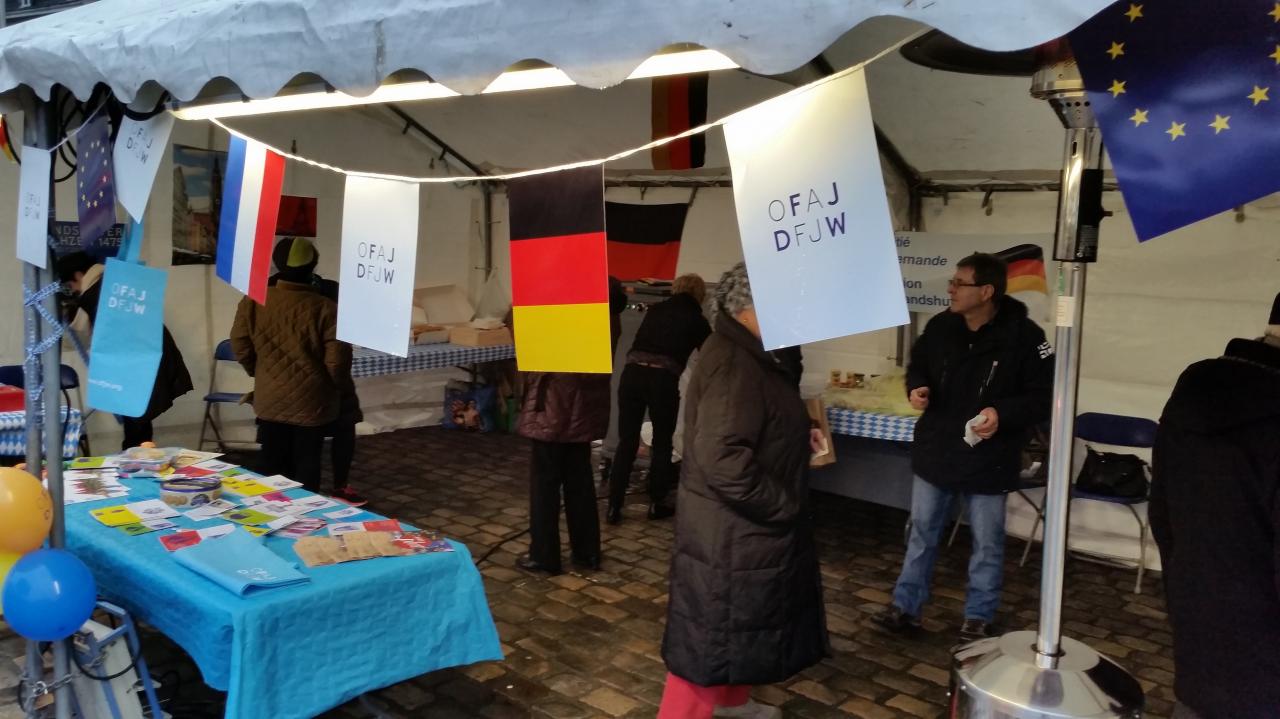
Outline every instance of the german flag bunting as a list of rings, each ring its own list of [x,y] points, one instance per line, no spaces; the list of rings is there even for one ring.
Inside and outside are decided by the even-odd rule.
[[[705,72],[699,74],[657,77],[652,79],[652,138],[659,139],[672,136],[705,123],[707,118],[708,76]],[[705,163],[705,134],[699,134],[652,149],[651,155],[654,170],[681,170],[703,167]]]
[[[608,373],[612,371],[603,172],[602,167],[590,167],[510,180],[507,185],[510,220],[510,261],[512,281],[513,319],[518,368],[522,371]]]

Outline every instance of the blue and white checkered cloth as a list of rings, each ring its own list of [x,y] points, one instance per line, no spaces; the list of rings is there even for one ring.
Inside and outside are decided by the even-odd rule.
[[[483,347],[469,347],[445,343],[414,345],[409,346],[408,356],[403,358],[360,347],[353,348],[352,376],[357,378],[389,375],[433,369],[439,369],[512,358],[516,355],[514,345],[502,345]]]
[[[26,451],[26,441],[25,430],[26,424],[25,411],[0,412],[0,456],[23,456]],[[78,409],[71,408],[64,429],[63,453],[65,458],[75,458],[79,452],[79,442],[82,426],[82,418]]]
[[[918,417],[873,413],[828,406],[827,411],[829,425],[833,434],[907,442],[913,441],[915,425]]]

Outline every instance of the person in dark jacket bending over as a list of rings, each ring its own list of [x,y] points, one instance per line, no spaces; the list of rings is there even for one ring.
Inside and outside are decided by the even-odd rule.
[[[653,428],[652,450],[647,480],[650,500],[649,519],[659,519],[671,516],[675,511],[664,503],[670,487],[673,441],[680,401],[679,381],[691,354],[700,347],[712,330],[700,309],[705,296],[705,283],[697,274],[688,274],[677,278],[673,284],[671,297],[650,307],[646,312],[627,357],[618,390],[618,444],[611,467],[607,521],[616,525],[622,520],[622,507],[640,440],[641,426],[647,409]]]
[[[1153,454],[1153,477],[1149,509],[1151,530],[1159,548],[1174,648],[1176,719],[1260,719],[1280,716],[1280,294],[1275,298],[1267,331],[1261,340],[1232,339],[1222,357],[1192,364],[1180,377],[1161,417]]]
[[[1029,318],[1025,304],[1005,295],[1007,268],[1003,261],[989,254],[974,254],[959,261],[949,287],[950,310],[932,318],[912,349],[905,386],[912,406],[925,412],[916,425],[912,448],[913,486],[908,544],[901,573],[893,593],[893,603],[873,619],[880,627],[895,632],[918,629],[923,608],[927,601],[939,542],[957,496],[964,499],[973,538],[964,621],[959,632],[964,640],[990,636],[1001,593],[1005,536],[1005,493],[1018,487],[1021,453],[1033,426],[1049,418],[1052,403],[1053,351],[1040,327]]]
[[[781,710],[749,700],[751,686],[780,682],[819,662],[829,650],[825,613],[809,500],[808,464],[820,441],[787,368],[763,348],[745,267],[741,262],[722,276],[716,291],[717,314],[714,332],[703,346],[688,387],[682,480],[679,487],[667,619],[661,654],[669,671],[658,719],[705,719],[714,716],[780,718]]]
[[[182,355],[166,326],[162,331],[161,357],[147,407],[140,417],[121,417],[124,436],[121,449],[129,449],[154,439],[153,421],[172,406],[175,400],[193,389],[192,381]],[[75,294],[76,314],[71,324],[71,330],[87,337],[95,321],[102,288],[101,281],[105,268],[97,259],[83,252],[74,252],[57,260],[56,269],[60,280],[72,289]],[[82,342],[87,348],[89,342]]]

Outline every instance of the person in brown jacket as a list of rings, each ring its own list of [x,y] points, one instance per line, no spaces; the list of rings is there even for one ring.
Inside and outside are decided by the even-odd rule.
[[[245,296],[238,306],[230,338],[238,361],[255,381],[253,404],[260,423],[263,471],[288,476],[313,491],[319,490],[321,453],[326,426],[338,418],[344,379],[350,381],[351,346],[336,339],[337,303],[325,297],[311,281],[319,255],[310,241],[302,238],[284,239],[288,251],[277,251],[278,283],[268,289],[266,304],[261,306]]]
[[[609,374],[548,373],[527,373],[517,433],[533,440],[530,479],[530,547],[529,554],[516,560],[522,569],[558,574],[561,570],[559,519],[562,489],[573,564],[586,569],[598,569],[600,565],[600,532],[591,459],[591,442],[605,436],[609,426],[611,378]]]

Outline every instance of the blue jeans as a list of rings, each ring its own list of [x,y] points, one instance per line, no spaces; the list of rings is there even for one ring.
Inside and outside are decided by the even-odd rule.
[[[929,597],[934,566],[941,537],[947,527],[953,500],[958,496],[964,496],[973,539],[973,549],[968,568],[969,583],[966,597],[965,618],[974,618],[989,622],[993,621],[999,603],[1002,584],[1005,532],[1005,514],[1006,498],[1004,494],[988,495],[970,494],[940,488],[915,476],[913,487],[908,544],[902,570],[893,593],[894,604],[908,614],[918,618]]]

